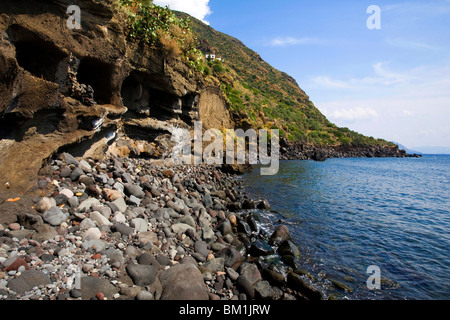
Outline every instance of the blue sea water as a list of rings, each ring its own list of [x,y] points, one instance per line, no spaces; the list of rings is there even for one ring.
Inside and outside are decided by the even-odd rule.
[[[343,295],[351,299],[450,299],[450,155],[426,155],[421,158],[367,158],[329,159],[324,162],[302,161],[282,161],[277,176],[261,176],[258,169],[243,176],[247,192],[254,197],[266,198],[275,212],[265,216],[265,226],[274,229],[279,219],[288,226],[295,241],[302,253],[301,266],[320,277],[326,274],[350,286],[353,290]],[[368,277],[367,268],[373,264],[381,268],[381,290],[368,290],[366,283]]]

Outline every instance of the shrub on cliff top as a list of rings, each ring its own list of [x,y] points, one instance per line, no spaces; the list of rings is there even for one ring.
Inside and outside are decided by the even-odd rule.
[[[120,0],[121,5],[128,10],[128,23],[130,31],[129,37],[135,40],[162,48],[169,58],[181,58],[192,68],[200,72],[204,71],[205,66],[202,52],[196,48],[197,40],[191,29],[190,23],[190,19],[177,18],[175,14],[167,7],[161,7],[154,4],[148,0]]]

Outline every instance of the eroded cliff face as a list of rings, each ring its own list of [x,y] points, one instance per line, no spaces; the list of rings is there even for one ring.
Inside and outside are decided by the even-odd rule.
[[[46,1],[28,0],[1,0],[0,8],[0,189],[6,183],[17,192],[32,192],[36,187],[38,172],[47,159],[59,152],[66,151],[78,157],[101,158],[107,150],[115,155],[161,159],[168,155],[173,146],[170,140],[172,129],[176,127],[189,128],[194,120],[203,120],[212,124],[231,125],[227,108],[219,90],[213,90],[206,85],[202,76],[194,72],[180,60],[169,60],[159,51],[148,46],[128,41],[125,16],[113,0],[50,0]],[[65,23],[70,16],[66,12],[69,5],[78,5],[81,10],[81,29],[70,30]],[[219,121],[213,120],[214,114],[220,115]],[[202,111],[198,106],[203,100]]]

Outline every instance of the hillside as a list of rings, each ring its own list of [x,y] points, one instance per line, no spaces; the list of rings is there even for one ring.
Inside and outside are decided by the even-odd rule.
[[[224,62],[219,61],[209,62],[210,74],[219,81],[222,88],[230,105],[230,110],[237,126],[244,128],[273,128],[280,129],[280,136],[292,142],[297,142],[309,145],[335,147],[352,146],[356,147],[367,146],[377,146],[395,148],[395,145],[387,141],[364,136],[346,128],[340,128],[328,121],[291,76],[274,68],[262,59],[259,54],[248,48],[239,40],[216,30],[196,19],[184,13],[176,12],[177,16],[185,19],[189,18],[192,22],[192,28],[198,39],[198,48],[205,54],[210,53],[215,54],[223,58]]]

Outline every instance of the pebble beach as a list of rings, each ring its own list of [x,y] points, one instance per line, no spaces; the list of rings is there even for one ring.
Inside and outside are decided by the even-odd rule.
[[[255,209],[259,211],[270,210],[270,204],[264,199],[249,199],[242,187],[242,183],[235,174],[222,171],[220,167],[203,165],[195,166],[155,164],[148,160],[116,157],[109,155],[100,161],[90,159],[78,160],[67,153],[63,153],[43,167],[38,185],[43,194],[33,200],[35,214],[17,212],[17,222],[0,226],[0,299],[5,300],[272,300],[321,299],[328,298],[295,263],[300,251],[292,241],[288,228],[282,224],[268,234],[260,226]]]

